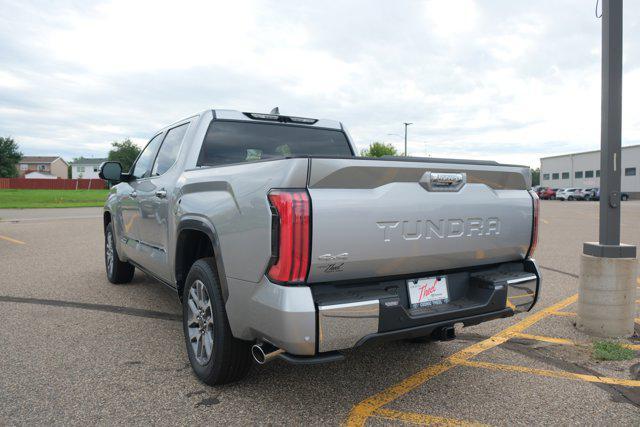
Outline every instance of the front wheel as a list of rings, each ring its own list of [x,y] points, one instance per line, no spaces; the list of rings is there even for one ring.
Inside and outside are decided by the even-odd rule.
[[[574,200],[573,196],[569,196],[567,200],[569,201],[573,201]]]
[[[108,280],[112,283],[117,284],[129,283],[133,278],[135,271],[135,267],[127,262],[120,261],[116,247],[112,223],[109,223],[105,230],[105,263]]]
[[[252,358],[250,350],[250,343],[233,337],[228,321],[214,262],[212,258],[205,258],[195,262],[191,268],[186,280],[183,292],[183,327],[188,356],[193,370],[197,377],[206,384],[211,385],[230,383],[242,379],[248,372],[252,364]]]

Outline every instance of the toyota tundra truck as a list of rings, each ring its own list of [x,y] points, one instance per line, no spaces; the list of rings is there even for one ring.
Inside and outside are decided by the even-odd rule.
[[[105,263],[108,280],[117,284],[131,281],[136,268],[176,291],[182,305],[184,334],[188,358],[197,377],[207,384],[223,384],[244,378],[254,361],[263,364],[277,357],[299,365],[343,360],[345,351],[375,341],[404,339],[418,341],[454,339],[456,325],[468,326],[530,310],[539,296],[541,277],[533,257],[537,239],[538,196],[530,190],[530,168],[487,161],[403,157],[371,158],[357,157],[352,140],[341,122],[283,115],[211,109],[158,130],[126,173],[118,162],[104,162],[99,175],[113,184],[104,208]]]

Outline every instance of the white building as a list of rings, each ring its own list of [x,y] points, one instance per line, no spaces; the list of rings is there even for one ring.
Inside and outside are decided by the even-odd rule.
[[[540,179],[541,186],[555,188],[566,188],[575,187],[579,188],[600,187],[600,150],[584,152],[541,158]],[[631,198],[640,198],[640,145],[624,146],[621,151],[621,191],[629,194]]]
[[[108,160],[105,158],[84,158],[82,157],[77,160],[71,164],[72,170],[72,179],[78,179],[80,178],[85,179],[95,179],[99,178],[99,165]]]

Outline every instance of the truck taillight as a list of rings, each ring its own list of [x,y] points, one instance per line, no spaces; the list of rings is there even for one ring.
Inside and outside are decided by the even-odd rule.
[[[540,203],[538,195],[533,191],[529,191],[532,198],[533,204],[533,220],[531,242],[530,247],[526,257],[532,257],[535,251],[538,241],[538,235],[539,227],[538,225],[539,221],[539,217]]]
[[[271,190],[267,197],[272,209],[273,218],[272,237],[272,261],[267,274],[270,280],[279,283],[303,283],[306,279],[309,266],[310,250],[310,204],[307,190]]]

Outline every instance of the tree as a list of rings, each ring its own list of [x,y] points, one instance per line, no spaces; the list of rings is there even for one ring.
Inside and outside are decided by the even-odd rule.
[[[361,151],[361,156],[366,157],[382,157],[386,155],[394,156],[398,155],[396,148],[391,144],[387,144],[383,142],[376,142],[371,143],[368,148]]]
[[[0,178],[9,178],[18,176],[17,165],[22,158],[22,154],[19,150],[18,144],[10,137],[0,137]]]
[[[532,178],[532,186],[535,186],[540,185],[540,168],[536,168],[531,170]]]
[[[109,151],[108,160],[113,161],[117,161],[121,163],[123,172],[129,171],[140,152],[140,148],[128,138],[121,142],[116,141],[112,142],[112,150]]]

